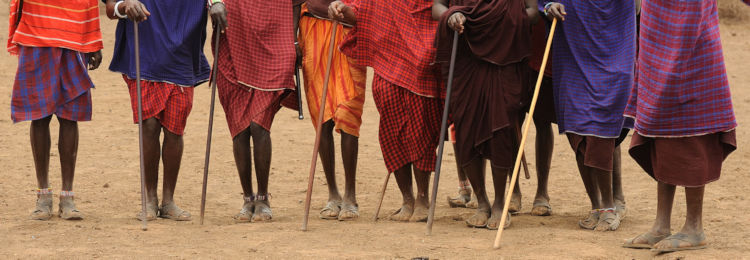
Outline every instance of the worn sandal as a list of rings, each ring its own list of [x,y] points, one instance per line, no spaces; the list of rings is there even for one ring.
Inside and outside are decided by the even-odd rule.
[[[705,239],[705,234],[701,233],[698,237],[692,237],[686,234],[682,233],[678,233],[668,237],[661,241],[662,242],[671,241],[671,247],[662,249],[653,248],[651,251],[659,253],[664,253],[680,251],[702,249],[707,247]],[[680,247],[680,242],[685,242],[690,245],[686,247]]]
[[[358,218],[359,217],[358,208],[358,204],[343,203],[341,209],[340,213],[338,215],[338,220],[341,221],[354,220]]]
[[[581,228],[590,230],[594,230],[596,227],[598,223],[600,214],[599,210],[595,209],[591,210],[589,214],[585,219],[579,220],[578,224]]]
[[[30,214],[30,219],[35,220],[48,220],[52,217],[53,197],[51,189],[37,189],[36,194],[37,192],[37,197],[35,210]]]
[[[339,201],[328,201],[325,207],[320,211],[319,216],[321,219],[332,220],[338,219],[338,217],[341,211],[341,202]]]
[[[646,232],[648,233],[641,234],[633,238],[626,240],[621,246],[625,248],[642,249],[652,249],[653,245],[666,238],[672,234],[667,234],[656,236],[650,232]],[[646,240],[646,243],[635,243],[636,240]]]
[[[170,202],[169,204],[163,205],[159,211],[159,217],[172,220],[179,221],[188,221],[192,219],[190,213],[178,207],[174,202]]]

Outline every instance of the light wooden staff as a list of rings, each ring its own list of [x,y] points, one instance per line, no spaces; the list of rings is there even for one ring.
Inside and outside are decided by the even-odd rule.
[[[382,187],[381,194],[379,201],[376,208],[374,217],[373,221],[377,222],[379,214],[386,190],[389,179],[391,175],[391,173],[389,172],[386,177],[384,183]]]
[[[303,231],[307,230],[308,219],[310,207],[315,171],[318,155],[321,136],[321,132],[326,101],[327,91],[329,83],[332,63],[333,53],[335,49],[335,41],[339,22],[333,21],[332,24],[332,35],[331,33],[329,52],[326,67],[325,75],[319,111],[319,114],[316,125],[316,134],[308,182],[308,187],[306,195],[305,206],[302,229]]]
[[[145,176],[144,153],[143,144],[144,146],[143,135],[143,126],[142,98],[141,79],[140,62],[139,39],[139,29],[138,31],[139,23],[134,21],[134,45],[136,73],[136,79],[138,119],[139,142],[140,166],[141,191],[142,209],[142,225],[141,229],[146,232],[147,228],[147,218],[148,218],[146,202],[147,198],[145,184]]]
[[[214,45],[214,56],[211,87],[211,96],[208,129],[204,166],[203,182],[201,199],[200,218],[200,225],[203,225],[205,209],[207,188],[208,172],[209,167],[212,137],[212,132],[215,104],[215,97],[217,85],[218,67],[218,61],[219,41],[221,33],[217,25],[214,29],[215,36]]]
[[[529,119],[525,121],[518,152],[511,178],[510,184],[510,188],[506,194],[505,201],[501,218],[493,247],[497,249],[500,245],[504,224],[507,218],[508,209],[517,178],[522,155],[523,155],[523,148],[525,144],[531,120],[533,117],[541,85],[545,70],[552,41],[555,31],[557,23],[557,19],[555,18],[552,23],[541,65],[529,111],[528,116]]]
[[[447,124],[449,112],[449,108],[451,96],[451,91],[453,83],[454,74],[458,40],[459,40],[459,32],[454,31],[451,56],[450,61],[444,109],[442,119],[439,144],[434,176],[433,187],[427,223],[427,235],[431,235],[433,222],[434,222],[434,214],[435,210],[439,179],[445,139],[446,139]]]

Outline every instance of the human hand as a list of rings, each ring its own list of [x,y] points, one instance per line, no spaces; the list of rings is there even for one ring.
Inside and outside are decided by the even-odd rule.
[[[100,65],[102,60],[102,53],[100,49],[99,51],[88,53],[85,54],[86,64],[87,62],[88,68],[89,70],[93,70],[97,69]]]
[[[561,3],[553,2],[546,8],[545,12],[548,18],[551,19],[556,18],[562,21],[564,21],[567,14],[565,10],[565,6]]]
[[[225,33],[225,29],[227,28],[227,19],[226,17],[227,13],[226,8],[223,2],[219,2],[212,5],[209,10],[209,14],[212,20],[212,24],[215,26],[215,30],[222,32],[220,33]]]
[[[465,16],[461,13],[460,12],[456,12],[450,16],[447,22],[449,27],[460,34],[464,33],[464,24],[466,20]]]
[[[124,9],[124,12],[120,12],[128,16],[128,18],[136,22],[141,22],[147,20],[150,13],[146,8],[144,4],[137,0],[124,0],[120,7]]]

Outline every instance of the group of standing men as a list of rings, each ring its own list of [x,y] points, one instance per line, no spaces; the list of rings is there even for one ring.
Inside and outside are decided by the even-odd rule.
[[[427,219],[429,177],[435,166],[453,31],[460,33],[449,114],[455,130],[455,150],[459,171],[471,183],[461,182],[460,197],[448,201],[461,206],[471,200],[469,186],[476,192],[477,212],[465,222],[471,227],[499,228],[507,180],[518,148],[519,130],[529,104],[533,75],[539,72],[548,22],[556,18],[562,23],[553,43],[551,73],[545,72],[539,114],[533,118],[537,126],[537,162],[539,181],[532,214],[551,215],[547,185],[553,138],[550,123],[556,122],[571,144],[593,210],[578,224],[584,229],[616,230],[626,212],[621,182],[619,145],[633,128],[634,132],[629,153],[659,183],[657,220],[652,230],[628,241],[624,246],[674,250],[704,247],[701,215],[704,185],[719,178],[721,163],[736,147],[734,118],[719,36],[717,1],[629,1],[391,0],[283,0],[279,1],[211,0],[168,1],[104,0],[110,19],[119,19],[110,70],[121,74],[130,91],[134,122],[138,122],[133,26],[139,26],[147,210],[137,218],[191,220],[191,215],[177,206],[173,198],[183,150],[182,135],[192,106],[194,86],[215,79],[233,141],[233,152],[244,195],[241,211],[233,218],[239,222],[272,220],[268,187],[271,156],[271,123],[282,106],[297,109],[293,73],[301,64],[311,121],[316,123],[319,110],[324,109],[320,152],[330,195],[319,216],[324,219],[352,220],[359,216],[355,185],[359,132],[365,96],[366,65],[374,69],[372,93],[380,116],[379,139],[387,170],[395,175],[404,203],[390,218],[397,221],[423,221]],[[49,124],[53,113],[60,123],[60,150],[63,180],[58,216],[65,219],[82,219],[73,201],[72,187],[78,140],[77,122],[91,120],[91,81],[86,71],[100,66],[102,43],[97,0],[33,1],[14,0],[11,4],[8,50],[20,57],[10,110],[14,122],[31,120],[31,141],[38,181],[37,204],[31,218],[42,220],[52,217],[53,194],[47,181],[50,145]],[[669,221],[675,186],[686,186],[688,215],[681,232],[671,235]],[[219,37],[217,76],[210,80],[210,68],[203,52],[208,17],[216,27],[213,37]],[[339,132],[346,184],[344,196],[340,195],[335,179],[334,131]],[[490,204],[485,187],[485,160],[489,160],[495,191],[494,203]],[[165,165],[161,206],[157,194],[159,160]],[[332,57],[328,93],[322,93],[328,55]],[[520,192],[512,194],[515,212],[520,210]],[[642,13],[639,38],[635,15]],[[255,165],[257,193],[251,182]],[[417,193],[414,197],[412,178],[416,179]],[[325,104],[320,103],[321,94],[329,96]],[[329,54],[331,39],[337,47]],[[329,37],[337,29],[337,38]]]

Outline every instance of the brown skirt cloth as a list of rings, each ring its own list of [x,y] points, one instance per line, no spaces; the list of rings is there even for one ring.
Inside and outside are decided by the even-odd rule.
[[[553,82],[551,77],[544,76],[541,85],[533,119],[535,123],[546,123],[548,124],[553,123],[557,124],[557,120],[555,108],[553,88]],[[538,72],[532,70],[531,74],[532,74],[530,85],[530,96],[532,96],[538,75]],[[530,106],[525,108],[528,113]]]
[[[719,179],[722,163],[727,156],[736,149],[736,134],[733,130],[728,132],[722,132],[699,136],[668,138],[658,138],[645,137],[637,133],[632,136],[631,145],[629,152],[631,156],[651,177],[660,182],[676,186],[693,187],[700,187]]]
[[[608,171],[613,171],[613,163],[616,138],[605,138],[594,136],[584,136],[573,133],[567,133],[568,140],[572,148],[575,152],[577,156],[582,154],[585,167],[586,166]]]

